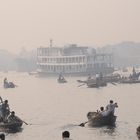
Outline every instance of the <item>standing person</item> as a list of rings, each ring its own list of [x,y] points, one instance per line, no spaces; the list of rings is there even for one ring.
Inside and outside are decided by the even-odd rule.
[[[3,121],[6,121],[7,117],[10,113],[10,108],[9,107],[8,100],[5,100],[2,104],[1,108],[2,112],[2,115]]]
[[[65,131],[63,132],[62,133],[62,139],[65,140],[70,140],[70,132],[69,131]]]
[[[108,113],[108,114],[112,113],[110,114],[114,115],[115,109],[117,107],[118,107],[117,103],[113,103],[113,100],[110,100],[110,103],[106,106],[106,110]]]
[[[7,88],[9,84],[7,78],[4,78],[4,82],[3,80],[4,84],[4,88]]]
[[[4,78],[4,84],[8,83],[8,82],[7,78]]]
[[[1,140],[5,140],[5,134],[3,132],[1,135],[0,133],[0,138]]]

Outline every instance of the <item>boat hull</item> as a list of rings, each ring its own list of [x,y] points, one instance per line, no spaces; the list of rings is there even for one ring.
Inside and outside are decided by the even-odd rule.
[[[15,88],[15,85],[11,82],[7,83],[4,83],[4,88]]]
[[[67,82],[64,78],[63,80],[57,79],[58,83],[67,83]]]
[[[16,131],[14,130],[19,130],[22,126],[23,123],[21,122],[7,123],[5,123],[1,122],[0,125],[1,130],[2,129]]]
[[[103,80],[98,80],[100,81],[94,80],[88,80],[87,82],[87,86],[90,88],[95,88],[107,86],[107,82]]]
[[[94,115],[91,115],[89,114],[93,112],[89,112],[87,116],[88,118],[88,125],[94,127],[99,127],[109,125],[110,126],[114,126],[116,121],[117,116],[115,116],[111,114],[107,116],[97,115],[96,111]]]

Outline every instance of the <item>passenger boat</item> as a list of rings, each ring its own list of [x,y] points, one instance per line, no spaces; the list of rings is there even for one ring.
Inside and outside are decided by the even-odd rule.
[[[0,129],[4,130],[2,129],[7,130],[15,131],[18,130],[22,127],[23,122],[7,122],[3,123],[5,122],[0,122]]]
[[[102,126],[111,125],[111,126],[115,125],[116,119],[118,117],[111,114],[107,116],[103,116],[99,114],[96,112],[89,112],[87,115],[88,121],[88,125],[91,126],[98,127]]]
[[[40,76],[51,75],[56,75],[59,73],[63,73],[64,75],[77,76],[85,76],[89,74],[95,74],[101,72],[104,74],[108,74],[113,72],[114,70],[113,58],[113,54],[107,53],[100,53],[96,51],[96,49],[88,47],[80,46],[79,46],[75,44],[71,44],[63,47],[57,47],[53,46],[52,48],[52,42],[50,39],[50,47],[41,47],[37,49],[37,71]]]

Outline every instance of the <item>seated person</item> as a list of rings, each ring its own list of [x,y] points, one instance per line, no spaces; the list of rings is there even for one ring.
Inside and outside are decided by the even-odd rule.
[[[20,118],[16,116],[14,111],[12,111],[7,120],[9,121],[7,122],[23,122]]]
[[[108,113],[105,109],[104,111],[104,107],[100,107],[100,111],[101,110],[99,114],[103,116],[107,116],[108,114]]]

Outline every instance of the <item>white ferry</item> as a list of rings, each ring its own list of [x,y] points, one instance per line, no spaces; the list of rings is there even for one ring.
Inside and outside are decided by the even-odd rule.
[[[94,48],[86,47],[82,47],[78,46],[75,44],[71,44],[63,47],[52,47],[52,45],[51,45],[48,47],[41,47],[37,49],[37,71],[38,73],[44,75],[45,74],[53,75],[60,74],[60,73],[64,75],[81,75],[96,74],[101,72],[104,74],[112,73],[114,71],[113,60],[113,55],[109,53],[97,53],[95,49]]]

